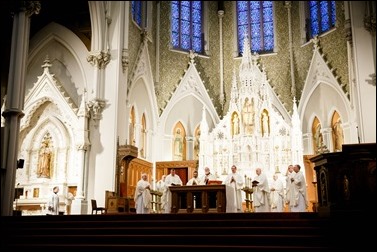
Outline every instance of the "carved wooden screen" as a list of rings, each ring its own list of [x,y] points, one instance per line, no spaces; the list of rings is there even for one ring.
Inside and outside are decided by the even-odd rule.
[[[177,173],[180,177],[184,185],[185,185],[190,178],[193,171],[198,169],[198,160],[189,160],[187,161],[170,161],[156,162],[156,178],[157,182],[162,176],[162,175],[166,175],[170,174],[170,170],[173,168],[177,169],[176,170],[176,175]]]

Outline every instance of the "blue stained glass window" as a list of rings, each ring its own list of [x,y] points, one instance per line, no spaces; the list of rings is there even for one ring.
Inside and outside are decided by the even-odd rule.
[[[133,20],[141,27],[142,23],[142,2],[140,1],[131,1],[132,15]]]
[[[243,51],[243,46],[245,34],[249,35],[251,50],[252,52],[265,53],[272,52],[274,48],[274,34],[273,11],[273,1],[237,1],[237,9],[238,41],[239,51],[241,55]]]
[[[199,53],[203,52],[202,25],[202,1],[171,1],[171,35],[172,45],[174,49],[192,50]]]
[[[313,37],[321,34],[328,31],[335,26],[336,18],[336,12],[335,1],[309,1],[308,4],[309,14],[310,12],[309,20],[309,24],[306,26],[309,28],[307,40]]]

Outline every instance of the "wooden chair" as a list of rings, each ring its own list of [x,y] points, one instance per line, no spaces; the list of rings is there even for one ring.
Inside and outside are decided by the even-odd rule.
[[[93,215],[94,213],[97,214],[98,212],[98,210],[101,214],[106,213],[107,213],[107,209],[104,207],[99,207],[98,208],[97,203],[95,199],[91,199],[92,213]]]

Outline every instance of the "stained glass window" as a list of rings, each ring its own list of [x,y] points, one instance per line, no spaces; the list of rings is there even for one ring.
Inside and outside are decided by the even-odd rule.
[[[203,52],[202,25],[202,5],[201,1],[171,1],[171,41],[173,48],[177,49],[181,49],[186,51],[193,50],[194,52],[201,53]]]
[[[309,29],[308,39],[321,34],[329,30],[335,26],[336,18],[336,11],[335,1],[308,1],[309,16],[309,23],[307,26]]]
[[[133,20],[141,27],[142,25],[142,1],[131,1],[132,15]]]
[[[273,1],[237,1],[237,20],[238,44],[240,55],[243,51],[243,44],[245,35],[249,35],[251,50],[252,52],[265,53],[272,52],[274,48],[274,34],[273,11]]]

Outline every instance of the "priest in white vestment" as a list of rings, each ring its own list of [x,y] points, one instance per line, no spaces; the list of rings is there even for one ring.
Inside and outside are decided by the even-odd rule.
[[[226,212],[242,212],[242,191],[244,184],[243,177],[238,173],[237,172],[237,168],[234,164],[231,168],[231,172],[226,178],[224,182],[226,186]]]
[[[271,209],[269,199],[270,201],[270,189],[267,177],[262,171],[261,168],[257,168],[256,171],[257,176],[254,178],[253,185],[253,197],[254,211],[257,212],[270,212]]]
[[[160,208],[161,212],[165,212],[165,210],[167,202],[166,195],[167,187],[165,183],[166,175],[162,175],[161,179],[156,183],[156,191],[160,192],[162,194],[161,197],[161,204]]]
[[[193,173],[193,177],[185,184],[188,185],[200,185],[201,183],[200,179],[198,177],[198,172],[196,169]]]
[[[286,174],[286,187],[285,198],[285,202],[287,206],[289,213],[290,211],[290,199],[295,197],[293,195],[294,191],[294,184],[292,184],[291,178],[293,177],[295,173],[293,171],[293,165],[289,165]]]
[[[171,186],[181,186],[183,183],[180,177],[176,173],[175,169],[173,167],[170,171],[170,174],[166,176],[165,180],[166,190],[165,189],[166,196],[166,200],[165,213],[169,213],[171,212],[172,200],[172,196],[171,192],[169,188]]]
[[[146,214],[150,213],[151,209],[151,205],[152,197],[150,192],[151,186],[149,182],[147,181],[148,177],[146,173],[143,173],[140,180],[137,183],[135,190],[134,198],[136,211],[137,214]]]
[[[270,186],[270,198],[271,208],[271,212],[283,212],[284,208],[284,190],[282,181],[279,179],[278,174],[274,174],[273,176],[273,180]]]
[[[205,172],[204,176],[200,178],[200,182],[203,186],[204,185],[208,184],[208,181],[212,180],[216,180],[217,179],[216,175],[211,173],[209,167],[205,167],[204,172],[205,170]]]
[[[301,170],[299,169],[301,169],[300,165],[296,164],[293,168],[294,170],[294,174],[291,179],[291,183],[293,184],[292,188],[293,192],[291,193],[290,194],[290,200],[289,198],[291,212],[306,212],[307,206],[308,208],[307,196],[306,183],[305,178]]]

